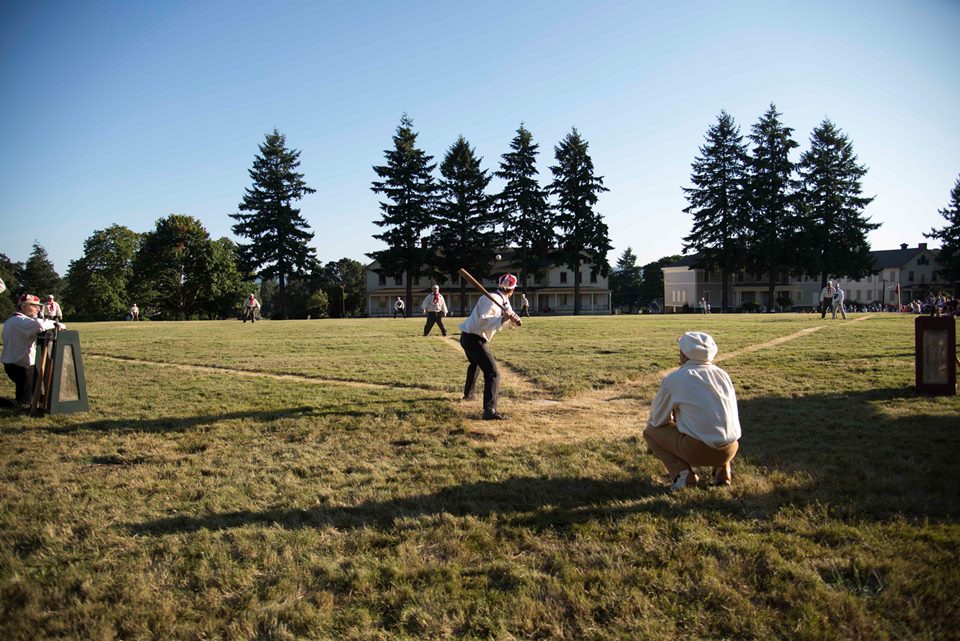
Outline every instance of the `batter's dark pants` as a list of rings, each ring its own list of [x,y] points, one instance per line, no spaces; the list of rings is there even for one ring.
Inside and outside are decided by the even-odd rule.
[[[34,381],[35,377],[35,366],[26,367],[10,364],[4,364],[4,369],[8,377],[15,383],[16,391],[16,398],[18,402],[29,406],[32,402]]]
[[[399,313],[404,320],[405,318],[405,308],[395,308],[395,311],[393,317],[395,320],[397,316]]]
[[[244,318],[244,324],[249,320],[254,324],[256,320],[256,315],[255,308],[249,308]]]
[[[478,375],[478,369],[483,372],[484,379],[483,408],[485,413],[496,412],[499,393],[499,373],[495,359],[487,346],[487,341],[480,336],[468,333],[462,333],[459,340],[469,362],[464,389],[464,398],[470,398],[473,394]]]
[[[447,333],[442,320],[443,316],[442,312],[427,312],[427,318],[424,330],[424,336],[427,336],[430,332],[435,324],[438,326],[443,336],[447,336]]]
[[[831,298],[823,298],[821,301],[821,319],[824,319],[827,309],[832,309],[833,299]]]

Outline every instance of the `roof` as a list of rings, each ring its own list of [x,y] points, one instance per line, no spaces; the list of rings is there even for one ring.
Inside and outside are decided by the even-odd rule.
[[[876,269],[897,268],[903,267],[918,255],[924,252],[932,252],[935,256],[939,254],[939,249],[929,249],[925,247],[908,247],[894,250],[876,250],[869,252],[874,260]],[[692,269],[701,256],[700,252],[685,257],[681,260],[664,266],[664,268],[675,268],[686,267]]]

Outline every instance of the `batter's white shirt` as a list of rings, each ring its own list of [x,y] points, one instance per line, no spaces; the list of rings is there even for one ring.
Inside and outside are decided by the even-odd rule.
[[[730,377],[724,370],[710,363],[702,363],[691,360],[664,378],[652,404],[649,424],[657,428],[675,420],[680,432],[693,437],[714,448],[720,448],[740,439],[741,433],[736,395]]]
[[[3,341],[2,363],[27,367],[35,365],[35,349],[37,336],[40,332],[52,329],[58,325],[54,320],[45,320],[29,317],[18,311],[4,322],[2,335]]]
[[[462,332],[478,335],[488,341],[492,339],[493,335],[502,328],[503,324],[508,320],[501,308],[485,296],[480,298],[469,316],[459,327]],[[511,313],[514,313],[507,296],[498,291],[490,293],[494,298],[501,301],[505,308]]]

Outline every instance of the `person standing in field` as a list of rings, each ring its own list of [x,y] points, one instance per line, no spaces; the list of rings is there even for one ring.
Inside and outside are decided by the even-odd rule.
[[[135,302],[131,307],[129,311],[129,319],[132,321],[139,321],[139,311],[138,307]]]
[[[460,343],[469,362],[463,394],[464,400],[472,400],[479,371],[483,372],[484,380],[483,403],[483,420],[505,420],[506,416],[498,412],[497,407],[499,395],[499,371],[495,360],[487,345],[497,331],[511,323],[521,326],[521,320],[512,309],[509,300],[517,284],[517,278],[509,273],[501,277],[498,282],[498,291],[490,293],[499,305],[485,295],[479,299],[468,318],[459,327],[461,331]]]
[[[832,303],[832,318],[836,319],[838,308],[841,314],[842,319],[846,320],[845,308],[844,306],[845,294],[840,286],[839,282],[837,282],[834,289]]]
[[[833,307],[833,282],[828,280],[826,286],[822,288],[820,297],[821,315],[821,319],[824,319],[827,309]]]
[[[57,322],[62,322],[62,311],[59,305],[55,300],[53,294],[49,294],[47,300],[42,309],[42,314],[44,319],[53,320]]]
[[[37,336],[42,332],[56,328],[65,329],[65,326],[55,321],[37,318],[41,305],[39,297],[24,293],[19,299],[18,310],[4,322],[2,331],[3,347],[1,358],[6,375],[15,383],[16,399],[22,408],[29,408],[32,402],[35,379],[35,364]]]
[[[252,292],[244,303],[245,310],[244,323],[249,320],[253,323],[255,323],[257,317],[261,306]]]
[[[529,302],[527,298],[524,293],[521,293],[520,308],[520,316],[522,317],[524,316],[529,317]]]
[[[5,290],[6,292],[6,286],[1,277],[0,279],[0,293],[3,293]]]
[[[438,326],[444,338],[447,334],[442,319],[448,310],[444,298],[439,292],[439,285],[433,285],[432,292],[425,297],[421,305],[422,310],[427,316],[426,322],[423,335],[427,336],[432,329],[434,324]]]
[[[406,319],[405,312],[405,304],[402,297],[398,296],[395,302],[395,309],[393,317],[395,319],[397,316],[397,314],[400,314],[402,318]]]
[[[703,465],[713,466],[713,485],[729,485],[732,479],[731,462],[738,450],[741,433],[736,394],[729,374],[712,363],[718,348],[713,338],[708,334],[700,332],[687,332],[678,339],[680,367],[662,380],[660,388],[652,404],[649,421],[643,435],[653,454],[664,463],[673,481],[671,491],[697,485],[699,480],[693,467]]]

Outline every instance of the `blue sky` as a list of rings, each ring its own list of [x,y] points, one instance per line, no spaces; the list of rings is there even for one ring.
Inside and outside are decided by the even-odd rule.
[[[597,205],[611,229],[611,263],[630,245],[643,263],[678,252],[691,225],[681,187],[690,185],[690,165],[721,108],[733,115],[745,135],[772,101],[804,151],[813,129],[827,116],[850,137],[860,161],[870,169],[863,182],[865,194],[877,196],[865,213],[883,226],[868,237],[876,250],[925,242],[922,233],[945,222],[939,215],[960,172],[960,4],[954,0],[823,2],[550,2],[7,2],[0,4],[0,123],[0,253],[25,261],[35,240],[45,247],[61,276],[94,231],[118,222],[142,233],[171,212],[198,217],[213,237],[232,236],[230,218],[249,183],[247,172],[265,135],[276,126],[301,153],[301,169],[317,192],[300,202],[321,260],[358,259],[376,248],[377,197],[368,189],[403,112],[413,117],[421,147],[438,161],[460,134],[471,143],[493,172],[522,121],[540,145],[542,184],[548,183],[554,146],[575,126],[589,143],[595,167],[609,189]]]

